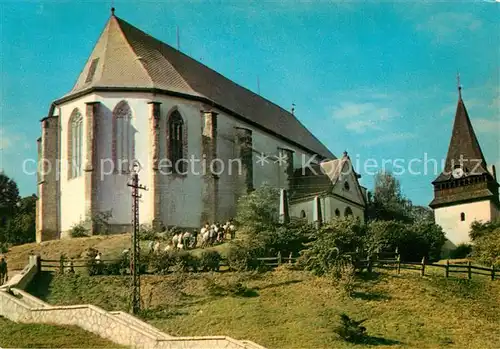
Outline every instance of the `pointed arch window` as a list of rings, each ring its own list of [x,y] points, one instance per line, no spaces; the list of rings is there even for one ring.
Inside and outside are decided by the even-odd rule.
[[[352,216],[353,214],[352,209],[350,207],[346,207],[344,215],[345,217]]]
[[[116,172],[121,173],[127,173],[130,171],[135,155],[135,131],[132,125],[132,112],[129,105],[126,101],[120,101],[113,110],[113,141],[112,150],[115,169]]]
[[[185,156],[186,132],[183,118],[177,110],[174,110],[171,114],[168,120],[168,155],[170,162],[171,160],[172,169],[174,173],[184,174],[186,169]]]
[[[463,212],[461,212],[460,216],[460,220],[463,221],[465,221],[465,213]]]
[[[74,109],[70,117],[68,125],[68,179],[79,177],[82,173],[83,165],[83,119],[82,115],[78,109]]]

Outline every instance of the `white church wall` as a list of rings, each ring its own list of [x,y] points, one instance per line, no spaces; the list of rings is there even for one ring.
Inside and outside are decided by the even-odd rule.
[[[340,217],[345,217],[345,213],[348,206],[352,211],[353,216],[359,218],[364,224],[364,209],[354,204],[335,196],[335,197],[328,197],[329,205],[329,213],[331,218],[336,217],[335,211],[338,209],[340,212]]]
[[[471,223],[475,221],[481,221],[486,222],[491,220],[492,216],[492,205],[490,201],[485,200],[483,201],[473,202],[471,203],[459,204],[452,206],[438,208],[434,210],[435,216],[435,222],[442,227],[448,240],[456,246],[461,243],[470,243],[469,233]],[[461,217],[462,212],[465,214],[465,218],[462,222]]]
[[[86,102],[97,101],[101,102],[98,124],[97,156],[102,166],[96,175],[99,175],[97,209],[102,212],[112,210],[112,217],[108,223],[119,225],[129,225],[131,220],[131,188],[126,185],[130,179],[130,174],[111,173],[112,153],[112,111],[121,100],[126,100],[132,111],[132,124],[135,130],[135,157],[141,164],[140,180],[143,185],[151,188],[151,165],[149,159],[151,149],[150,108],[147,102],[154,101],[161,102],[160,140],[160,159],[167,159],[167,117],[173,109],[177,108],[187,125],[188,139],[187,155],[201,160],[202,121],[200,112],[203,108],[202,103],[169,96],[132,92],[126,93],[100,92],[61,105],[62,121],[61,153],[65,160],[67,152],[67,124],[72,111],[76,106],[85,117]],[[284,169],[271,159],[263,166],[256,164],[257,156],[262,153],[277,156],[280,147],[294,150],[294,167],[298,168],[311,156],[297,147],[224,113],[218,111],[217,130],[217,157],[224,162],[224,171],[220,174],[218,194],[218,218],[224,220],[234,216],[237,199],[234,194],[236,187],[237,167],[231,174],[228,164],[236,158],[235,147],[235,127],[244,127],[252,130],[254,154],[253,183],[255,188],[266,182],[277,187],[286,186]],[[203,208],[202,195],[203,179],[199,172],[200,166],[196,164],[193,173],[190,168],[186,175],[160,174],[161,200],[161,219],[167,226],[199,227]],[[83,177],[67,180],[67,166],[61,169],[61,230],[66,231],[73,225],[85,218],[84,185]],[[140,223],[151,223],[153,219],[152,200],[149,191],[141,191]],[[87,143],[85,127],[83,143]],[[165,166],[162,171],[168,171]]]
[[[59,167],[60,189],[60,221],[61,237],[67,237],[68,230],[74,225],[84,220],[86,215],[85,208],[85,201],[84,196],[85,194],[83,170],[81,175],[75,178],[68,179],[68,141],[69,119],[74,109],[78,108],[83,118],[85,118],[86,108],[86,102],[94,101],[95,96],[88,95],[59,106],[58,111],[60,119],[60,162]],[[87,134],[86,123],[83,122],[82,158],[84,166],[87,160],[87,155],[85,151],[85,145],[87,141]]]
[[[278,188],[285,187],[286,183],[285,168],[276,163],[274,157],[279,154],[279,148],[286,148],[294,151],[293,155],[294,168],[300,168],[312,155],[295,146],[264,131],[253,126],[249,125],[234,117],[221,112],[218,118],[218,152],[219,156],[226,164],[229,159],[236,159],[235,146],[235,132],[236,128],[246,128],[252,130],[253,164],[253,184],[256,189],[265,183]],[[223,219],[234,217],[237,200],[234,194],[234,190],[236,187],[237,166],[236,165],[231,174],[227,171],[221,174],[219,182],[220,183],[219,196],[219,212]],[[267,162],[263,165],[257,161],[262,154],[270,155]]]
[[[161,204],[162,220],[165,225],[171,226],[173,225],[183,227],[196,228],[200,226],[200,218],[202,210],[202,180],[200,164],[198,160],[201,160],[201,137],[202,127],[200,110],[202,109],[201,103],[168,96],[156,96],[155,100],[161,102],[160,145],[160,159],[167,159],[167,119],[171,112],[177,109],[183,119],[185,127],[187,127],[187,157],[196,160],[189,163],[186,175],[168,174],[160,175],[161,191]],[[164,161],[165,166],[161,169],[164,173],[168,172],[167,165]]]
[[[148,187],[152,186],[149,182],[150,168],[148,161],[150,137],[149,126],[149,107],[147,103],[151,100],[151,95],[147,93],[119,93],[107,92],[97,94],[96,100],[101,102],[99,129],[98,151],[99,157],[104,165],[102,169],[99,183],[98,208],[101,212],[112,210],[112,217],[108,223],[122,225],[131,224],[131,188],[127,186],[132,176],[126,173],[116,173],[110,174],[112,165],[112,140],[113,134],[112,113],[117,104],[124,100],[128,103],[132,113],[132,126],[135,131],[134,139],[135,145],[135,157],[141,164],[139,175],[140,183]],[[152,222],[150,205],[149,191],[141,191],[139,219],[141,224]]]
[[[345,174],[341,175],[341,179],[337,182],[333,189],[333,193],[341,196],[347,199],[363,205],[364,203],[362,195],[358,189],[358,184],[356,181],[354,173],[347,173],[347,170],[348,169],[344,169],[346,172]],[[347,182],[349,189],[345,188],[345,182]]]
[[[305,213],[305,217],[308,222],[312,222],[313,220],[314,210],[313,199],[306,201],[297,202],[293,204],[289,205],[289,213],[291,217],[295,217],[300,218],[303,216],[301,216],[302,212]]]

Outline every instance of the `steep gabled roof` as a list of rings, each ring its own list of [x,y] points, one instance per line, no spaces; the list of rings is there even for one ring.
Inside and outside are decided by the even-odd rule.
[[[443,172],[439,175],[433,183],[437,183],[446,181],[452,179],[451,173],[456,165],[461,165],[461,158],[463,161],[463,167],[468,171],[473,171],[469,175],[477,175],[490,174],[487,169],[487,165],[467,112],[467,111],[460,92],[456,111],[454,123],[446,160]]]
[[[95,88],[127,88],[152,89],[180,93],[185,96],[199,97],[226,108],[242,118],[302,146],[310,151],[328,159],[336,157],[290,113],[280,107],[230,80],[199,62],[147,34],[123,20],[112,15],[107,24],[74,87],[65,98]]]

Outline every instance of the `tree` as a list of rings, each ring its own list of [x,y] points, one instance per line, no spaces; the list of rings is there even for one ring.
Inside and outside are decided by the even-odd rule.
[[[20,199],[18,187],[15,181],[4,174],[0,172],[0,242],[11,244],[20,244],[34,241],[36,232],[36,203],[37,197],[33,195]]]
[[[368,206],[368,220],[395,220],[405,222],[412,222],[413,218],[410,212],[412,212],[412,205],[411,201],[404,197],[401,190],[399,181],[389,172],[379,172],[376,176],[375,180],[374,191],[369,196],[370,200]]]
[[[498,219],[493,221],[484,223],[478,222],[473,222],[471,225],[471,230],[469,234],[473,242],[472,251],[472,256],[480,263],[484,265],[489,266],[493,264],[500,267],[500,219]]]
[[[8,219],[10,219],[14,214],[16,210],[16,206],[19,201],[19,192],[18,187],[15,181],[11,179],[3,173],[0,173],[0,228],[6,225]]]
[[[372,251],[377,249],[394,251],[397,247],[403,261],[420,261],[424,256],[429,260],[439,260],[441,249],[445,242],[445,235],[440,226],[437,225],[432,222],[425,222],[405,223],[393,220],[391,221],[371,221],[368,225],[367,244]]]
[[[267,184],[265,184],[254,191],[243,196],[238,200],[236,220],[238,226],[238,230],[250,235],[254,234],[258,234],[263,231],[272,230],[278,226],[279,203],[279,190]]]
[[[6,231],[6,241],[12,244],[21,244],[35,241],[36,229],[36,203],[37,197],[34,195],[22,198],[19,202],[18,206],[13,217],[8,221]]]

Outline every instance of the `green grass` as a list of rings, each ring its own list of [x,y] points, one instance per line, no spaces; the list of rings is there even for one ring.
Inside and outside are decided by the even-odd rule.
[[[500,335],[500,281],[491,282],[487,277],[473,276],[473,280],[435,276],[420,277],[419,271],[402,271],[401,275],[389,272],[358,278],[353,296],[349,298],[342,297],[338,287],[328,279],[315,277],[306,272],[283,270],[262,274],[213,273],[158,276],[146,276],[142,278],[142,299],[146,310],[141,314],[145,320],[172,335],[227,335],[234,338],[252,340],[270,349],[364,348],[369,346],[346,343],[333,333],[340,313],[344,312],[354,319],[369,318],[364,324],[370,336],[369,343],[380,348],[465,348],[478,349],[497,348]],[[92,277],[81,275],[52,276],[44,273],[30,292],[53,304],[93,303],[109,310],[127,309],[127,278],[102,276]],[[442,270],[429,268],[429,274],[442,275]]]
[[[23,324],[12,322],[4,318],[0,317],[0,347],[7,348],[124,348],[76,327],[66,326],[56,326],[40,324]]]

